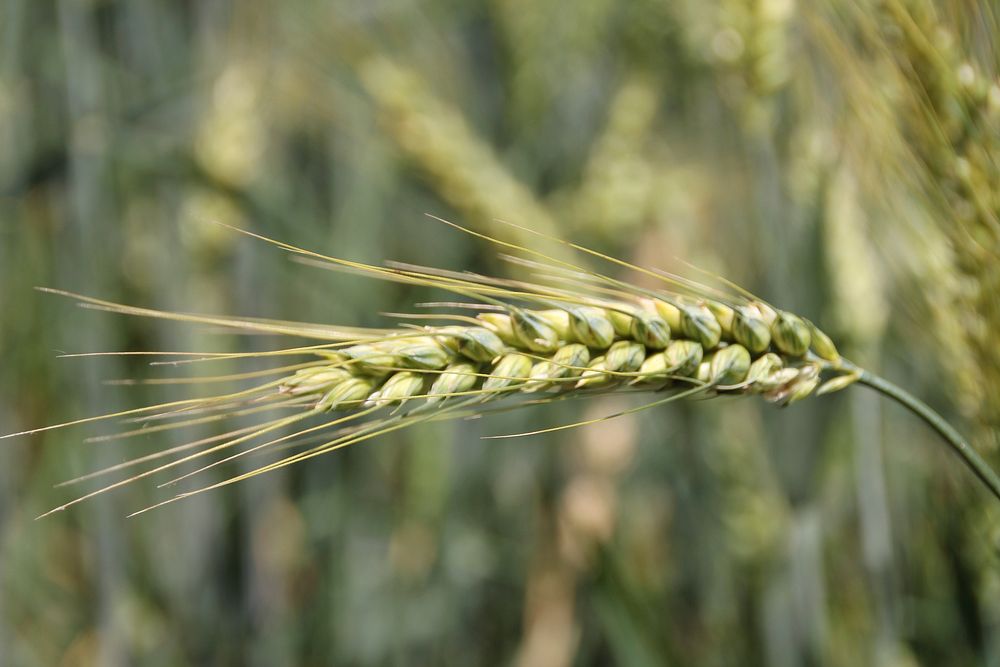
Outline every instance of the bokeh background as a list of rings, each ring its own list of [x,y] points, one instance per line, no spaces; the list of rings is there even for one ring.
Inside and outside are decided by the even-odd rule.
[[[41,284],[156,308],[377,326],[429,296],[416,289],[319,271],[207,221],[221,221],[334,255],[375,263],[392,259],[506,275],[495,248],[424,218],[429,212],[511,240],[526,239],[498,217],[644,264],[687,273],[686,261],[729,278],[828,329],[846,355],[907,387],[949,415],[996,466],[1000,417],[1000,113],[998,11],[990,0],[576,0],[378,0],[362,3],[310,0],[3,0],[0,7],[0,426],[2,433],[188,395],[184,387],[104,384],[107,379],[182,376],[194,369],[150,367],[142,357],[58,359],[58,353],[112,350],[261,350],[280,342],[97,312],[31,289]],[[117,426],[97,424],[0,442],[0,664],[7,665],[776,665],[1000,665],[1000,514],[992,500],[921,422],[862,388],[776,410],[755,399],[719,400],[666,407],[584,429],[516,440],[482,441],[481,435],[537,428],[614,411],[631,403],[611,398],[416,428],[131,519],[124,515],[163,496],[143,482],[39,521],[33,518],[79,493],[53,485],[99,467],[180,443],[180,435],[86,444]]]

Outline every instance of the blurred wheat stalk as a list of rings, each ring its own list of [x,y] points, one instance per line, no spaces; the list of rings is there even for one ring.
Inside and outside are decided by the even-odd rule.
[[[879,188],[866,194],[908,217],[894,223],[917,238],[909,246],[918,257],[916,270],[946,359],[941,368],[951,375],[961,407],[983,430],[977,435],[984,446],[996,447],[1000,433],[1000,392],[989,390],[1000,383],[1000,348],[995,341],[1000,325],[1000,137],[1000,49],[997,45],[1000,17],[991,2],[944,4],[921,1],[886,0],[867,3],[837,3],[835,25],[852,28],[836,37],[833,29],[821,31],[831,50],[830,62],[841,71],[847,97],[857,115],[846,140],[869,165],[858,169],[875,177],[864,182]],[[858,39],[862,47],[842,40],[844,33]],[[907,202],[919,201],[923,210],[917,211]],[[939,233],[947,244],[932,242]],[[930,233],[930,241],[918,239]]]

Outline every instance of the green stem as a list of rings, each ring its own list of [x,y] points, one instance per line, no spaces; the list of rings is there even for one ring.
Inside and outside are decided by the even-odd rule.
[[[940,415],[929,406],[902,388],[885,379],[859,368],[860,382],[893,399],[917,415],[938,432],[984,484],[989,488],[993,495],[1000,499],[1000,478],[997,474],[972,447],[965,438]]]

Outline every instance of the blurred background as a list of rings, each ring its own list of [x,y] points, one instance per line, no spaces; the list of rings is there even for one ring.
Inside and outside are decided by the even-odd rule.
[[[833,335],[845,355],[905,386],[947,414],[995,465],[1000,464],[1000,87],[1000,19],[991,0],[612,0],[234,1],[2,0],[0,21],[0,433],[189,396],[184,386],[104,384],[109,379],[181,376],[138,357],[58,359],[60,351],[265,349],[279,342],[86,310],[31,288],[46,285],[151,308],[372,326],[428,297],[418,289],[318,271],[208,221],[222,221],[321,252],[372,263],[390,259],[506,275],[495,248],[424,218],[430,212],[512,241],[527,239],[499,217],[643,264],[690,274],[685,261],[737,281],[773,303],[809,317]],[[1000,665],[1000,514],[988,494],[918,419],[860,387],[779,410],[751,398],[674,405],[579,430],[514,440],[479,438],[611,413],[631,403],[612,398],[414,428],[128,520],[125,515],[163,496],[143,482],[36,522],[34,517],[80,493],[55,483],[182,442],[175,434],[90,444],[83,441],[118,429],[103,423],[0,441],[0,665],[777,665]]]

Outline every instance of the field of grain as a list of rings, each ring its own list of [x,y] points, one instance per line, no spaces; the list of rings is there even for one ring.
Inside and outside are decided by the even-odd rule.
[[[0,21],[0,435],[116,412],[236,391],[221,375],[262,384],[285,408],[384,415],[385,432],[260,475],[249,474],[299,451],[284,441],[258,452],[250,440],[210,460],[193,460],[68,506],[76,498],[163,463],[162,452],[269,424],[268,439],[305,427],[245,403],[217,413],[204,401],[183,431],[143,412],[0,440],[0,665],[609,665],[1000,665],[1000,503],[924,420],[861,384],[839,355],[900,386],[938,411],[994,470],[1000,467],[1000,15],[991,0],[629,0],[330,1],[2,0]],[[333,332],[364,348],[278,362],[266,351],[321,342]],[[234,228],[342,260],[339,271]],[[420,400],[454,419],[402,416]],[[193,317],[135,317],[110,302]],[[130,517],[176,494],[247,477]],[[390,348],[359,330],[409,332]],[[238,451],[245,453],[164,487],[160,485]],[[87,295],[89,305],[35,286]],[[446,311],[458,319],[403,318]]]

